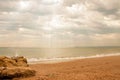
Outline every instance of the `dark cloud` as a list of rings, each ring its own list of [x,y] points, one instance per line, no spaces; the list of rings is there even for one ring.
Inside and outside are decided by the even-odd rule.
[[[115,15],[118,11],[120,9],[114,9],[108,10],[104,8],[98,8],[97,11],[104,13],[106,15]]]

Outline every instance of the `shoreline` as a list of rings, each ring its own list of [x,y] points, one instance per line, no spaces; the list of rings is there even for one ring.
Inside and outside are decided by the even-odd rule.
[[[36,74],[36,76],[27,78],[22,78],[19,80],[119,80],[120,78],[120,55],[118,56],[113,56],[101,57],[95,58],[79,59],[65,62],[55,63],[52,64],[50,63],[42,64],[44,63],[34,64],[30,64],[30,67],[35,70],[37,71]]]
[[[92,56],[88,56],[84,57],[85,56],[77,57],[67,57],[59,58],[61,57],[55,58],[40,58],[38,59],[34,58],[28,59],[28,63],[31,64],[39,64],[46,63],[47,64],[52,63],[56,63],[67,62],[75,60],[87,59],[98,58],[107,57],[116,56],[120,56],[120,53],[115,53],[117,54],[102,54],[98,55],[100,54]]]

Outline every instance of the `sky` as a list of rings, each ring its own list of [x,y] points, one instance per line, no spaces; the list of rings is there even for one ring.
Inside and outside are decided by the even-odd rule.
[[[120,0],[0,0],[0,47],[70,47],[89,46],[120,46]]]

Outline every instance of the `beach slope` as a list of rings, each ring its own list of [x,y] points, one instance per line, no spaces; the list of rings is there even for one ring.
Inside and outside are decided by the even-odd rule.
[[[27,78],[23,78],[19,80],[120,80],[120,56],[113,56],[111,57],[94,58],[87,59],[83,59],[77,60],[66,62],[57,63],[41,64],[34,64],[30,65],[31,68],[37,71],[36,76]]]

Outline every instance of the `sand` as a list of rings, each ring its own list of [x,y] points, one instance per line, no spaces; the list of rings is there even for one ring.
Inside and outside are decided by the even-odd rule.
[[[52,63],[42,64],[44,63],[40,64],[36,64],[30,65],[31,68],[37,71],[36,76],[27,78],[22,78],[19,80],[120,80],[120,56],[113,56],[111,57],[94,58],[86,59],[77,60],[66,62],[54,63],[50,64]]]

